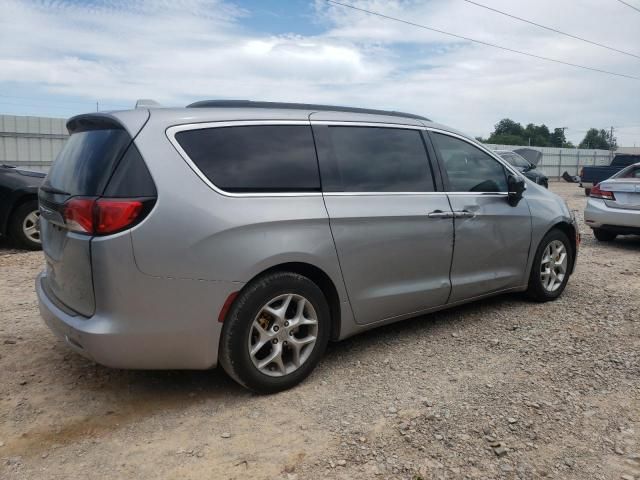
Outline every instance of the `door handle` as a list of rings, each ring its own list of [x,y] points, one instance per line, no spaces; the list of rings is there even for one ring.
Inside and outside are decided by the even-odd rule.
[[[453,215],[454,216],[452,212],[445,212],[441,210],[435,210],[431,212],[426,215],[430,218],[453,218]]]
[[[455,211],[453,212],[454,218],[472,218],[476,216],[476,214],[467,210],[463,210],[459,211]]]

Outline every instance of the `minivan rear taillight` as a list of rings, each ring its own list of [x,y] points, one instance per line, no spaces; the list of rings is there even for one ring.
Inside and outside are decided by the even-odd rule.
[[[72,198],[64,204],[64,217],[67,228],[72,231],[92,235],[105,235],[118,232],[134,225],[140,218],[141,213],[144,209],[145,201],[138,199],[102,198]]]
[[[590,197],[592,198],[596,198],[615,201],[615,197],[613,192],[605,190],[602,189],[599,184],[595,184],[597,185],[593,186],[590,192]]]

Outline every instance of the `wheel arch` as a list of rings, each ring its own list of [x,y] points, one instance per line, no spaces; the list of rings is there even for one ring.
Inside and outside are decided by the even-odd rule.
[[[302,262],[285,262],[270,267],[262,271],[249,280],[246,285],[252,283],[255,279],[268,274],[276,272],[293,272],[305,276],[315,283],[322,291],[327,301],[330,311],[330,338],[333,342],[339,339],[341,327],[341,303],[337,288],[329,275],[321,269],[313,264]]]
[[[10,203],[8,209],[7,207],[5,218],[2,219],[2,223],[0,226],[2,234],[7,234],[9,229],[9,225],[14,215],[16,210],[23,204],[33,200],[37,201],[38,199],[37,192],[25,191],[16,191],[9,200]]]
[[[568,237],[572,255],[572,261],[569,268],[569,272],[570,276],[573,273],[576,262],[577,250],[576,240],[578,232],[576,230],[575,226],[568,222],[563,220],[555,223],[546,231],[542,238],[543,238],[550,232],[555,229],[560,231],[564,233]]]

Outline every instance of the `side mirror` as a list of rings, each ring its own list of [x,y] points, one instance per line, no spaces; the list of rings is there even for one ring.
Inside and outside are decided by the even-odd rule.
[[[515,207],[523,197],[523,194],[526,189],[525,179],[513,175],[509,175],[508,180],[508,201],[511,206]]]
[[[530,162],[529,169],[529,170],[533,170],[537,168],[535,164],[531,163]]]

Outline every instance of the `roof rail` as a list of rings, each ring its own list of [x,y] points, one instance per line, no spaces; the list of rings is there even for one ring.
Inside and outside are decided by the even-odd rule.
[[[245,100],[204,100],[187,105],[187,108],[262,108],[285,109],[295,109],[308,110],[329,111],[383,115],[410,118],[419,120],[432,121],[425,117],[413,114],[395,111],[391,111],[350,107],[326,105],[297,103],[257,101]]]

